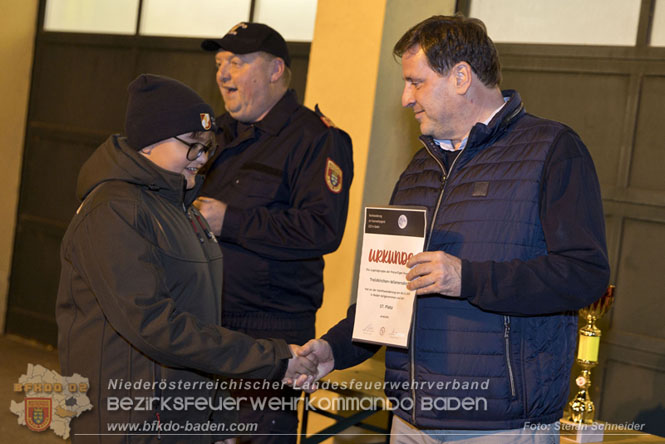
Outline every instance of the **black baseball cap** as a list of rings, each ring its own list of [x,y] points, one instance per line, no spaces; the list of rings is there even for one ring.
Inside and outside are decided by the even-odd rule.
[[[233,27],[220,39],[206,39],[201,44],[202,49],[209,51],[217,51],[222,50],[229,51],[236,54],[245,54],[260,51],[262,51],[283,59],[287,67],[290,67],[291,60],[285,40],[277,31],[267,25],[260,23],[255,23],[241,22]]]

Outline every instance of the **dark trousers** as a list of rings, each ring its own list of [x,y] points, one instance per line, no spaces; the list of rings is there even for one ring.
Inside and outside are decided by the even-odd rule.
[[[243,398],[248,400],[240,403],[239,416],[239,423],[249,424],[256,423],[258,427],[255,432],[238,436],[238,444],[296,444],[298,431],[297,404],[293,399],[300,397],[302,392],[287,387],[278,389],[243,389],[231,390],[231,394],[237,399]],[[283,339],[290,344],[302,345],[315,336],[315,314],[287,314],[283,313],[275,314],[262,312],[260,313],[245,313],[223,314],[222,323],[224,327],[243,332],[257,339],[274,338]],[[264,408],[260,407],[265,400]]]

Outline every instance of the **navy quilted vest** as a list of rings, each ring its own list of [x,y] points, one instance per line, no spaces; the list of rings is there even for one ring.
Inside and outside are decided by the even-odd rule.
[[[397,405],[397,414],[420,428],[473,429],[508,429],[522,427],[525,422],[550,423],[560,419],[568,391],[569,376],[576,344],[576,316],[572,313],[528,317],[508,316],[484,311],[464,300],[439,296],[417,297],[415,328],[409,350],[388,349],[386,356],[386,393]],[[419,205],[427,207],[432,229],[427,251],[441,250],[469,261],[496,261],[525,260],[546,254],[547,250],[539,216],[539,201],[544,164],[553,141],[567,127],[524,113],[518,93],[509,91],[510,99],[488,126],[477,124],[471,132],[466,147],[453,165],[444,187],[444,171],[433,153],[437,148],[428,137],[422,137],[426,147],[418,152],[397,183],[391,203],[397,205]]]

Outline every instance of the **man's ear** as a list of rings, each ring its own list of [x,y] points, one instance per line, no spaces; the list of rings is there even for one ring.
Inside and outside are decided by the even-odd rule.
[[[458,94],[463,95],[467,92],[472,82],[472,69],[467,62],[460,62],[452,67],[451,71],[453,78],[455,89]]]
[[[271,60],[270,65],[270,81],[274,83],[278,81],[283,75],[285,70],[285,64],[284,60],[278,57],[276,57]]]
[[[142,148],[142,149],[139,150],[140,153],[145,155],[148,156],[149,156],[156,145],[157,144],[153,144]]]

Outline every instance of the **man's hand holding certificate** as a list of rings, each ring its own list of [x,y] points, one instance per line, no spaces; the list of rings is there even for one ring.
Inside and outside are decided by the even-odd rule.
[[[412,257],[423,250],[426,230],[426,212],[425,208],[409,207],[366,207],[365,213],[364,233],[358,285],[357,304],[353,335],[353,340],[403,347],[407,347],[413,312],[415,292],[407,289],[406,275],[409,270],[407,264]]]

